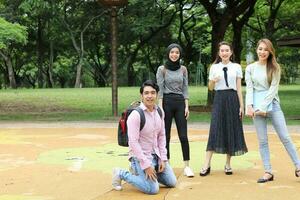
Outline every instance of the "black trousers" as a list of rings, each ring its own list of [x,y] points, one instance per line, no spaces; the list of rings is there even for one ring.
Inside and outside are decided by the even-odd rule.
[[[165,126],[166,140],[167,156],[169,160],[170,158],[170,148],[169,146],[171,134],[171,127],[173,118],[175,118],[175,121],[179,138],[181,144],[183,159],[185,161],[190,160],[190,154],[189,143],[187,135],[187,121],[185,117],[185,101],[183,96],[178,94],[164,94],[163,99],[163,107],[165,114]]]

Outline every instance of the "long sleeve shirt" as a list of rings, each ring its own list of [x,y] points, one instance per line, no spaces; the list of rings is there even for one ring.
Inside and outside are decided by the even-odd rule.
[[[163,93],[167,94],[171,93],[178,94],[182,94],[185,100],[189,98],[188,91],[188,74],[186,68],[187,67],[182,66],[177,70],[173,71],[168,69],[163,66],[160,66],[157,71],[156,77],[159,88],[158,98],[161,99],[163,98]]]
[[[149,112],[146,107],[142,102],[140,106],[143,110],[145,115],[145,124],[142,130],[140,132],[140,114],[136,111],[132,111],[127,120],[128,135],[129,143],[128,141],[129,147],[129,157],[136,157],[140,162],[141,168],[145,169],[151,166],[152,158],[152,154],[156,154],[159,158],[159,162],[167,161],[166,138],[165,134],[164,117],[164,112],[161,118],[157,110],[157,105],[152,112]]]
[[[246,67],[245,75],[246,87],[246,106],[253,105],[253,93],[257,91],[267,91],[267,93],[263,100],[263,101],[259,106],[258,108],[260,111],[267,112],[268,108],[268,107],[272,102],[274,98],[279,102],[278,90],[280,81],[280,76],[279,72],[276,76],[273,76],[271,83],[271,84],[268,83],[267,76],[267,70],[266,65],[262,65],[257,62],[251,64]]]

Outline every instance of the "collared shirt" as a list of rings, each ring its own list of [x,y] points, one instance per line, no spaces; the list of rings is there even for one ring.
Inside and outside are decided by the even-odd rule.
[[[268,111],[268,107],[272,102],[274,98],[279,102],[278,90],[279,86],[280,79],[280,75],[276,76],[273,76],[271,83],[271,85],[269,85],[267,78],[267,70],[266,65],[262,65],[257,62],[251,64],[246,67],[245,76],[246,86],[247,84],[246,91],[246,106],[251,105],[253,105],[253,93],[256,91],[268,91],[263,101],[258,109],[264,112]]]
[[[159,158],[159,162],[167,161],[166,138],[165,134],[164,117],[164,113],[161,118],[157,110],[157,105],[152,112],[149,112],[146,107],[142,102],[140,106],[143,110],[145,115],[145,124],[142,130],[140,132],[140,116],[137,111],[133,111],[129,116],[127,120],[128,135],[129,143],[128,141],[129,147],[129,157],[136,157],[139,161],[142,169],[145,169],[151,166],[152,156],[151,154],[155,153]]]
[[[215,83],[215,85],[214,89],[217,90],[225,90],[232,89],[237,90],[236,83],[236,79],[239,78],[243,78],[242,70],[240,65],[239,64],[230,62],[227,64],[226,65],[221,62],[212,65],[210,69],[209,76],[209,80],[213,80],[215,78],[219,76],[220,78],[220,80],[219,81]],[[225,80],[224,76],[224,73],[223,68],[226,67],[227,67],[228,86],[227,88]]]
[[[159,86],[158,98],[161,99],[163,98],[163,94],[167,94],[171,93],[178,94],[182,94],[184,98],[185,99],[189,99],[188,88],[188,74],[186,69],[183,65],[177,70],[173,71],[168,69],[163,66],[160,66],[157,71],[156,77],[158,86]]]

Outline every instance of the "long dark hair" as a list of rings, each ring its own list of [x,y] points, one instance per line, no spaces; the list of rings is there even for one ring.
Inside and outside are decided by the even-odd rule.
[[[214,62],[212,63],[214,64],[218,63],[222,61],[221,57],[219,55],[220,47],[223,45],[229,46],[232,54],[230,58],[230,61],[233,62],[234,62],[234,54],[232,45],[228,42],[224,41],[223,41],[219,43],[218,46],[218,53]]]

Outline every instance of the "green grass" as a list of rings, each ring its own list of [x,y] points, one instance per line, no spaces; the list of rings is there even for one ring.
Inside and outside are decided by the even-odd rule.
[[[116,118],[112,117],[111,92],[111,88],[84,88],[82,89],[29,89],[7,90],[0,90],[0,120],[15,121],[83,121],[106,120],[116,120]],[[289,124],[300,124],[300,85],[280,86],[280,93],[281,105]],[[120,87],[118,90],[118,108],[120,114],[132,101],[140,99],[139,91],[139,87]],[[207,87],[192,86],[189,88],[190,98],[190,105],[205,105],[207,97]],[[210,113],[200,113],[192,112],[189,121],[194,122],[210,122]],[[250,119],[245,119],[244,123],[250,123]]]

